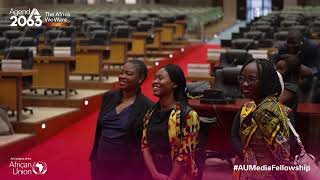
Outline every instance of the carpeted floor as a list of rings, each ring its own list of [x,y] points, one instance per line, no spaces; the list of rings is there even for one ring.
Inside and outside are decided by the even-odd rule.
[[[3,180],[35,180],[39,179],[52,180],[90,180],[90,165],[88,159],[93,143],[94,136],[97,116],[98,116],[98,111],[85,117],[77,123],[65,129],[55,136],[27,151],[24,154],[17,156],[23,158],[32,158],[32,161],[42,161],[46,163],[48,168],[46,175],[13,175],[13,168],[9,168],[9,164],[3,164],[0,168],[0,179]],[[187,74],[187,63],[206,63],[207,57],[207,48],[219,48],[219,46],[213,45],[200,45],[192,48],[181,55],[177,55],[173,60],[174,63],[179,65]],[[153,78],[156,69],[152,69],[142,87],[143,92],[154,101],[158,100],[152,95],[151,85]]]

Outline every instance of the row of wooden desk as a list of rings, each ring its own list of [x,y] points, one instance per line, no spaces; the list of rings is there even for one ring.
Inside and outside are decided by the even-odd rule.
[[[32,76],[33,78],[32,86],[27,88],[36,89],[44,89],[61,90],[65,91],[65,98],[67,98],[69,94],[69,79],[71,63],[75,63],[75,68],[72,74],[79,75],[84,75],[99,76],[100,81],[102,78],[104,65],[113,65],[111,64],[121,65],[125,62],[128,44],[132,42],[133,51],[130,52],[134,57],[145,53],[145,39],[150,33],[134,33],[132,40],[128,39],[113,39],[111,46],[77,46],[77,52],[76,56],[37,56],[33,57],[33,70],[29,70],[13,71],[9,72],[5,71],[1,71],[1,82],[0,86],[1,90],[0,99],[0,104],[14,111],[17,110],[17,120],[20,121],[21,117],[22,100],[21,96],[22,88],[22,78],[28,76]],[[103,53],[106,51],[110,51],[110,58],[107,60],[103,60]],[[162,43],[154,41],[152,48],[158,48],[156,47]],[[159,41],[160,31],[157,31],[155,39]],[[163,37],[167,37],[164,27],[164,30],[160,32],[164,33]],[[164,26],[170,29],[173,26]],[[174,40],[169,37],[168,41]],[[0,57],[1,60],[5,57]]]
[[[0,71],[0,104],[12,110],[16,110],[17,112],[17,121],[19,122],[21,119],[21,111],[23,106],[22,101],[23,77],[32,76],[36,74],[38,72],[35,70],[20,70],[18,71]]]

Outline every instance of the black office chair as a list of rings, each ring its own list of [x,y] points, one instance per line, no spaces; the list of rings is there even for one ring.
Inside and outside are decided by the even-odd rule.
[[[149,18],[148,21],[151,21],[153,23],[153,27],[155,28],[158,27],[162,27],[163,22],[162,21],[160,18]]]
[[[78,16],[73,19],[71,24],[76,28],[76,31],[79,31],[81,28],[83,22],[87,20],[85,17],[81,16]]]
[[[12,20],[6,19],[2,19],[4,20],[0,20],[0,24],[9,25],[12,23]]]
[[[99,15],[106,17],[104,18],[108,18],[112,16],[108,13],[103,13]]]
[[[176,15],[175,18],[177,20],[186,20],[187,18],[188,17],[184,14],[178,14],[180,15]]]
[[[300,32],[305,36],[309,37],[309,32],[310,34],[309,29],[307,26],[301,25],[298,25],[290,27],[290,31],[299,31]]]
[[[50,31],[46,31],[45,34],[45,43],[47,44],[51,44],[51,41],[55,39],[65,37],[65,32],[62,30],[48,30]]]
[[[243,96],[241,90],[240,90],[238,81],[237,77],[240,73],[241,67],[237,66],[239,67],[225,67],[221,69],[217,69],[214,74],[215,78],[214,89],[218,89],[222,90],[225,97],[236,98],[243,98]]]
[[[278,41],[286,41],[288,36],[288,31],[280,31],[274,34],[274,39]]]
[[[104,30],[104,27],[98,24],[91,24],[93,25],[89,25],[87,28],[86,32],[90,34],[92,31],[99,30]]]
[[[38,44],[38,40],[36,38],[28,37],[20,37],[20,38],[12,40],[11,42],[11,46],[28,47],[36,47]]]
[[[91,37],[90,40],[90,45],[106,45],[110,44],[110,33],[106,30],[95,30],[90,33],[91,34],[90,37]]]
[[[10,42],[12,39],[16,39],[22,36],[23,36],[23,32],[22,32],[18,30],[8,30],[4,32],[3,36],[6,37]]]
[[[220,67],[228,67],[242,65],[246,63],[248,61],[252,59],[252,55],[247,52],[246,50],[240,49],[230,49],[225,52],[222,52],[220,55]]]
[[[171,16],[172,17],[162,17],[162,21],[165,23],[170,23],[168,24],[175,23],[176,18]]]
[[[134,28],[137,28],[138,24],[140,21],[140,19],[135,17],[132,17],[127,20],[128,21],[128,25]]]
[[[293,20],[286,20],[282,21],[280,25],[282,27],[280,28],[283,32],[284,30],[288,30],[292,27],[301,24],[297,21]]]
[[[248,32],[250,30],[250,26],[247,26],[243,27],[239,27],[239,33],[242,34],[245,32]]]
[[[0,37],[0,55],[4,55],[4,50],[9,46],[9,42],[7,38],[3,37]]]
[[[153,13],[149,13],[147,16],[151,18],[158,18],[160,16],[157,14]]]
[[[265,37],[265,33],[260,31],[251,31],[244,33],[244,38],[258,40],[264,39]]]
[[[243,38],[243,33],[241,32],[233,32],[231,35],[231,39],[234,39],[232,40],[237,39]]]
[[[258,25],[256,26],[252,26],[251,29],[253,30],[265,32],[269,32],[274,30],[273,27],[266,25]]]
[[[111,28],[111,22],[115,21],[115,18],[111,17],[108,17],[104,19],[104,23],[103,24],[105,27],[105,29],[110,30]]]
[[[253,26],[251,29],[253,30],[260,31],[265,33],[265,37],[268,38],[273,39],[274,28],[270,26],[266,25],[261,25],[257,26]]]
[[[84,32],[87,32],[88,31],[88,27],[94,25],[99,25],[96,21],[88,20],[87,20],[83,22],[81,27]]]
[[[127,19],[131,18],[131,15],[118,15],[120,16],[115,16],[115,18],[122,21],[126,21]]]
[[[93,20],[99,23],[99,24],[103,24],[104,22],[105,16],[99,15],[95,16],[91,19]]]
[[[274,45],[274,43],[272,39],[262,39],[264,40],[260,40],[258,44],[259,48],[272,48]]]
[[[305,17],[301,14],[290,14],[290,16],[285,17],[284,21],[295,21],[299,23],[299,24],[303,22],[305,19]]]
[[[65,32],[65,37],[71,38],[75,37],[75,34],[74,34],[76,30],[76,28],[72,26],[62,26],[64,27],[59,27],[59,30],[61,30]]]
[[[25,69],[32,69],[33,65],[33,55],[32,51],[27,48],[23,47],[11,47],[4,50],[4,58],[7,59],[21,59],[22,61],[22,68]],[[27,77],[23,77],[22,79],[23,83],[23,88],[27,89],[31,88],[33,80],[31,75]],[[24,106],[23,111],[27,111],[31,113],[29,114],[33,114],[33,110],[25,107]],[[12,115],[14,115],[14,111],[12,111]]]
[[[9,31],[7,30],[12,30],[13,28],[9,25],[4,24],[0,24],[0,36],[4,36],[4,32]]]
[[[120,20],[114,20],[110,22],[110,28],[109,26],[110,30],[109,28],[110,31],[114,31],[115,28],[119,26],[123,26],[127,25],[127,22]]]
[[[137,31],[140,32],[146,32],[150,31],[153,27],[153,22],[149,21],[143,21],[138,23]]]
[[[252,39],[240,38],[241,39],[236,39],[231,41],[231,47],[235,49],[242,49],[246,50],[251,49],[257,49],[258,47],[258,42]]]
[[[262,21],[257,21],[252,23],[253,26],[257,26],[264,25],[272,26],[272,23],[270,21],[266,21],[260,20]]]
[[[320,33],[320,20],[316,20],[312,23],[310,31],[314,33]]]
[[[52,50],[55,47],[71,47],[71,56],[76,56],[76,45],[75,41],[71,38],[58,38],[51,41]],[[72,61],[70,64],[69,71],[71,72],[75,70],[75,65],[76,67],[75,61]],[[45,95],[47,95],[47,92],[50,91],[51,91],[52,95],[55,91],[55,89],[46,89],[44,92]],[[76,90],[72,89],[69,89],[69,92],[72,93],[78,94]],[[57,90],[59,95],[62,95],[62,90]]]
[[[130,27],[126,25],[121,25],[116,27],[115,27],[112,33],[112,37],[117,38],[130,38],[131,36],[132,31],[131,27]]]
[[[32,27],[28,27],[26,30],[25,38],[26,37],[30,37],[37,38],[43,34],[45,30],[45,27],[43,26],[30,26]]]
[[[12,40],[11,42],[11,46],[14,47],[26,47],[33,51],[34,48],[35,50],[35,52],[33,52],[33,56],[35,56],[37,52],[38,41],[37,38],[29,37],[20,37],[20,38]],[[38,94],[38,93],[36,89],[30,88],[30,91],[36,93],[34,94]]]
[[[79,13],[75,14],[76,16],[86,18],[87,19],[88,18],[88,14],[86,13]]]
[[[231,49],[232,44],[230,39],[221,39],[220,42],[221,46],[224,47],[230,47]]]

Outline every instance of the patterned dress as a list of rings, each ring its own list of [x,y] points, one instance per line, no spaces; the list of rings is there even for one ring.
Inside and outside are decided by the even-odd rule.
[[[172,162],[176,161],[182,164],[186,171],[185,177],[181,177],[181,179],[186,179],[196,177],[198,174],[198,169],[195,162],[195,153],[196,147],[198,143],[198,135],[200,127],[198,115],[195,111],[191,110],[188,112],[183,120],[180,118],[182,113],[182,107],[178,103],[173,109],[170,114],[168,124],[168,128],[169,142],[171,149],[169,153],[171,157]],[[148,123],[153,120],[151,118],[154,112],[155,108],[151,108],[153,109],[149,110],[144,119],[144,127],[142,141],[142,149],[150,149],[150,143],[157,143],[155,142],[148,142],[147,132],[148,128]],[[153,162],[157,163],[156,161]]]
[[[247,103],[242,107],[240,115],[240,136],[243,147],[243,162],[238,157],[235,164],[244,165],[270,166],[275,165],[291,165],[290,158],[289,131],[287,123],[290,109],[278,103],[275,97],[267,97],[257,106],[253,101]],[[234,171],[233,175],[233,179],[248,180],[292,180],[297,179],[296,173],[289,171],[248,171],[247,169],[240,171]]]

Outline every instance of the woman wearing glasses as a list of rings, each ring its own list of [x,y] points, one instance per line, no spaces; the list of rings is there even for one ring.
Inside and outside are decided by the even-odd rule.
[[[271,167],[273,165],[290,165],[290,147],[288,141],[289,140],[288,115],[291,110],[278,102],[278,98],[281,93],[281,86],[275,69],[272,63],[267,60],[256,60],[258,59],[247,62],[242,68],[238,78],[240,85],[240,87],[245,97],[251,100],[250,102],[244,104],[236,116],[232,128],[232,141],[234,149],[237,153],[236,164],[243,165],[252,165],[261,166],[266,165]],[[283,180],[296,179],[296,173],[288,171],[278,171],[274,170],[268,171],[248,171],[243,170],[239,171],[234,171],[233,176],[234,179],[267,180]]]

